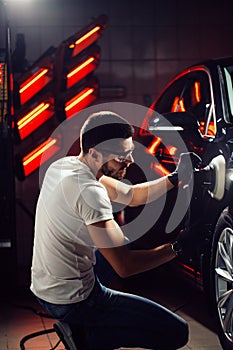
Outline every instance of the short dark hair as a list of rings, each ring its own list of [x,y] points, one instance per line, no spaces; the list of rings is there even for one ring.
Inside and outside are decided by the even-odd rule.
[[[81,129],[80,136],[81,147],[84,154],[87,154],[90,148],[94,147],[98,148],[98,145],[108,140],[125,139],[133,136],[134,132],[133,126],[128,123],[124,118],[117,114],[110,111],[102,111],[91,114],[84,123]]]

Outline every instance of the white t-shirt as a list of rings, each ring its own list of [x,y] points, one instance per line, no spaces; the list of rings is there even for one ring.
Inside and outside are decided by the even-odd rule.
[[[35,226],[35,232],[32,265],[32,278],[31,289],[34,294],[40,298],[46,301],[57,304],[65,304],[74,303],[87,298],[93,288],[95,280],[93,269],[95,262],[95,248],[88,232],[87,225],[113,218],[111,203],[105,188],[95,177],[88,166],[78,160],[75,156],[63,158],[53,163],[48,169],[45,176],[37,204]]]

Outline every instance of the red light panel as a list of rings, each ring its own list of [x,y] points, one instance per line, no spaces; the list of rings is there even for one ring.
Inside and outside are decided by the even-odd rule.
[[[194,88],[196,101],[198,104],[201,100],[201,95],[200,86],[200,82],[195,82],[194,84]]]
[[[151,116],[151,112],[149,115],[149,112],[143,120],[141,126],[139,130],[139,135],[142,136],[150,135],[150,132],[146,131],[148,130],[149,122],[149,120]]]
[[[54,115],[53,104],[53,103],[52,99],[40,103],[30,111],[24,115],[18,120],[17,125],[20,137],[21,140],[25,139],[28,136],[39,127]]]
[[[0,111],[0,123],[7,114],[7,112],[8,106],[7,108],[8,102],[8,98],[9,98],[8,94],[7,83],[7,65],[4,63],[0,63],[0,102],[1,106]]]
[[[184,99],[182,98],[179,102],[179,112],[185,112],[186,110],[184,103]]]
[[[86,48],[96,41],[101,35],[101,27],[102,26],[98,25],[91,29],[83,35],[78,38],[74,43],[70,44],[69,48],[73,48],[72,57],[76,56],[77,55]]]
[[[44,142],[23,158],[22,161],[25,176],[29,175],[36,170],[44,163],[53,156],[56,152],[60,150],[60,148],[59,139],[55,138],[50,138]]]
[[[162,140],[160,137],[156,137],[148,147],[146,148],[146,152],[153,155],[155,154],[157,149],[160,144],[161,144]]]
[[[20,91],[19,89],[20,96],[20,100],[22,106],[25,103],[36,94],[46,86],[52,79],[52,77],[48,75],[49,69],[47,68],[39,68],[39,70],[23,83],[20,86]]]
[[[14,74],[10,73],[10,78],[9,76],[10,82],[10,90],[13,97],[14,91],[14,84],[13,75]],[[14,105],[12,100],[11,107],[10,106],[11,110],[11,114],[13,117],[14,113]]]
[[[157,173],[162,176],[166,176],[170,174],[170,170],[169,172],[162,164],[154,164],[153,166],[153,170]]]
[[[71,99],[65,103],[65,111],[66,117],[67,119],[73,117],[75,113],[79,112],[82,109],[86,107],[92,103],[96,98],[95,94],[92,93],[95,92],[95,88],[93,87],[88,87],[86,88],[85,88]]]
[[[0,84],[4,84],[5,69],[5,65],[4,64],[0,64]]]
[[[174,99],[173,104],[171,110],[171,112],[178,112],[178,108],[179,98],[177,95]]]
[[[165,153],[171,156],[175,156],[178,150],[177,147],[176,147],[172,145],[168,145],[167,147],[166,145],[165,152]]]
[[[184,98],[180,99],[177,95],[174,99],[173,104],[171,110],[171,112],[185,112],[186,110],[184,103]]]
[[[96,68],[97,64],[95,57],[91,56],[83,62],[70,71],[67,75],[67,88],[69,88],[85,77],[87,75],[93,71]]]

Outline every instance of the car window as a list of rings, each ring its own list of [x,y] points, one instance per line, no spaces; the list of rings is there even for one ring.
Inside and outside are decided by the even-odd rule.
[[[155,110],[162,114],[172,112],[188,112],[193,115],[193,117],[197,119],[199,123],[199,129],[203,137],[214,137],[216,133],[216,124],[214,116],[214,105],[211,96],[211,82],[208,73],[203,69],[197,69],[190,72],[186,72],[178,76],[168,87],[158,100],[155,106]]]
[[[227,66],[223,68],[225,79],[226,88],[227,92],[227,96],[229,105],[229,107],[231,118],[233,117],[233,66],[231,65],[232,66]]]

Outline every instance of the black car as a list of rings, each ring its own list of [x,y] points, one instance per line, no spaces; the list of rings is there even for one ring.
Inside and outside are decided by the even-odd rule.
[[[182,72],[170,82],[148,111],[138,132],[136,138],[139,144],[144,145],[135,154],[136,161],[134,166],[129,167],[127,177],[132,182],[139,182],[150,179],[155,179],[174,170],[178,161],[180,154],[184,152],[194,152],[202,158],[201,168],[195,170],[192,183],[187,187],[172,191],[164,198],[150,204],[150,213],[143,219],[144,224],[159,211],[159,215],[152,225],[148,225],[148,229],[143,237],[138,237],[132,244],[133,248],[148,248],[174,239],[182,230],[188,232],[190,239],[190,249],[178,259],[178,264],[185,272],[192,275],[194,280],[203,287],[214,307],[220,341],[224,349],[233,349],[233,162],[232,158],[233,150],[233,58],[222,58],[209,60],[192,66]],[[125,222],[129,224],[142,214],[144,207],[134,208],[127,207],[124,211]],[[137,166],[137,159],[143,159],[143,166]]]

